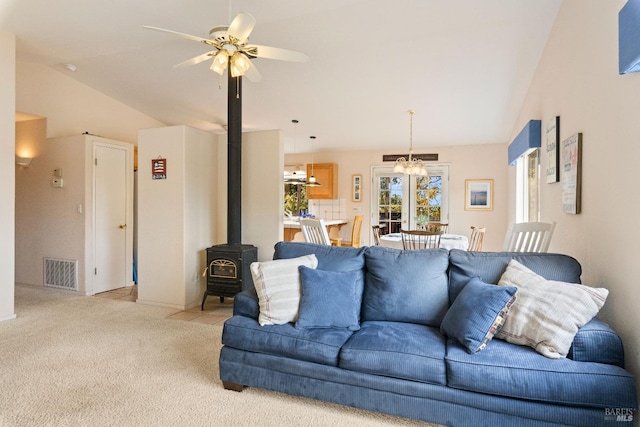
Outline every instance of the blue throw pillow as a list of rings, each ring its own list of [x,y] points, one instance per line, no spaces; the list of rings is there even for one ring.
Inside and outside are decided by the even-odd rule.
[[[466,348],[469,353],[475,353],[485,348],[502,326],[511,306],[516,298],[517,287],[505,287],[488,284],[476,277],[470,280],[458,295],[445,315],[440,328],[442,333],[458,341]]]
[[[300,265],[301,295],[298,317],[295,324],[296,328],[346,328],[352,331],[360,330],[359,318],[363,291],[361,278],[362,272],[358,270],[348,271],[329,271],[313,269]]]

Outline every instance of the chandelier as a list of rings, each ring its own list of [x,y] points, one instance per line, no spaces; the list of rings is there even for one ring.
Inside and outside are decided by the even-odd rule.
[[[421,159],[412,159],[413,151],[413,120],[414,110],[408,110],[410,117],[410,148],[408,157],[408,161],[404,156],[397,159],[393,170],[396,173],[400,173],[419,176],[429,176],[425,165]]]

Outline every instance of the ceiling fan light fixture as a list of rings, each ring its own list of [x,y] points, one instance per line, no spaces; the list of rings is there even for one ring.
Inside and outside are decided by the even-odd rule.
[[[243,76],[250,66],[249,59],[244,54],[240,52],[236,52],[231,56],[230,61],[230,69],[232,77],[236,77]]]
[[[221,75],[222,75],[227,67],[229,61],[228,52],[225,50],[220,50],[215,56],[213,62],[211,66],[211,70]]]

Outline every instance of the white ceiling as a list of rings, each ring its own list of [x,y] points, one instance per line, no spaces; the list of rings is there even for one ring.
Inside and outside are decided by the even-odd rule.
[[[422,147],[466,144],[507,143],[514,128],[516,119],[562,0],[232,0],[0,0],[0,29],[17,35],[17,60],[47,65],[166,124],[186,124],[220,134],[226,121],[226,77],[220,91],[218,75],[209,70],[209,61],[183,69],[172,69],[173,65],[210,50],[204,44],[141,28],[145,24],[207,38],[211,27],[228,24],[239,11],[251,13],[258,20],[249,42],[300,51],[311,57],[307,64],[261,59],[253,60],[262,75],[261,83],[243,82],[243,130],[284,129],[285,152],[293,152],[294,138],[297,152],[310,152],[309,135],[316,135],[315,151],[372,149],[407,150],[409,138],[409,109],[414,109],[414,145],[417,152]],[[63,64],[74,64],[78,70],[70,73]],[[291,119],[300,120],[295,130]]]

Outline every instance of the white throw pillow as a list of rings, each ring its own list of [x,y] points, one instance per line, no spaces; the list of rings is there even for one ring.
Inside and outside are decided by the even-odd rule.
[[[515,260],[511,260],[499,282],[498,286],[513,286],[518,289],[517,300],[512,306],[502,329],[495,336],[514,344],[530,346],[545,356],[551,358],[566,357],[578,329],[592,319],[603,306],[608,295],[608,290],[604,288],[594,288],[582,285],[550,280],[546,280]]]
[[[300,275],[298,267],[302,265],[315,269],[318,263],[315,255],[312,254],[296,258],[251,263],[250,269],[259,300],[260,313],[258,321],[261,326],[267,325],[282,324],[293,322],[297,319],[301,294],[301,288]]]

